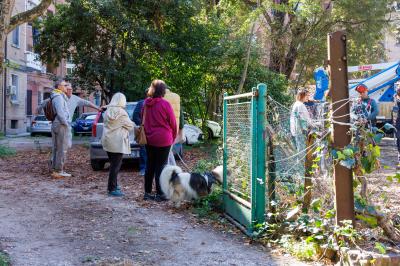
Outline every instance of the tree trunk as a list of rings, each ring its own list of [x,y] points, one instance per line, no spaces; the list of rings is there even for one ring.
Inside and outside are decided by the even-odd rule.
[[[250,58],[251,52],[252,40],[256,23],[254,22],[251,28],[250,34],[249,36],[247,49],[245,63],[243,70],[242,75],[237,92],[237,94],[243,93],[242,92],[245,81],[247,77],[247,72]]]
[[[0,62],[0,80],[2,80],[1,77],[3,73],[3,63],[5,58],[3,57],[5,56],[4,53],[5,36],[6,36],[3,31],[0,31]],[[0,83],[0,88],[2,87]]]
[[[24,23],[32,21],[36,18],[41,15],[45,12],[52,2],[52,0],[42,0],[40,4],[33,8],[24,12],[19,13],[13,16],[12,15],[13,8],[16,0],[0,0],[0,42],[1,40],[0,49],[0,77],[3,72],[4,50],[4,44],[7,34],[11,32],[15,27]],[[2,87],[1,83],[0,87]]]

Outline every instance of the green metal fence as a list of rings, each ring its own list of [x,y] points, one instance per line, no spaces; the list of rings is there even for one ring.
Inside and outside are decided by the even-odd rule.
[[[224,197],[224,207],[227,217],[249,234],[253,233],[255,225],[265,221],[265,206],[266,202],[265,193],[265,178],[266,168],[265,151],[266,147],[265,124],[266,92],[267,89],[265,84],[259,84],[252,92],[233,96],[224,95],[224,122],[223,143],[224,151],[223,155],[224,175],[223,185]]]

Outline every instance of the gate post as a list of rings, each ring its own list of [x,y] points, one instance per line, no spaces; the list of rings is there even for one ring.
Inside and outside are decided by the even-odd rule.
[[[253,101],[252,110],[252,165],[252,215],[254,224],[259,224],[264,223],[265,219],[265,169],[266,162],[265,157],[265,116],[266,92],[267,88],[265,84],[258,84],[257,89],[253,91],[255,100]]]
[[[227,191],[227,160],[228,156],[227,145],[227,100],[224,98],[228,96],[228,95],[225,91],[224,95],[223,106],[223,185],[222,183],[223,188],[223,192]],[[224,192],[223,194],[224,196],[222,197],[226,197]]]

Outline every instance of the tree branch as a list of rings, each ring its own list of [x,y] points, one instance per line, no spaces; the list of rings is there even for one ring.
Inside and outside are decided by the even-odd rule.
[[[24,12],[19,13],[10,18],[10,22],[6,29],[7,34],[11,32],[14,28],[21,24],[32,21],[36,18],[41,15],[45,12],[52,2],[52,0],[42,0],[40,4],[33,8]]]

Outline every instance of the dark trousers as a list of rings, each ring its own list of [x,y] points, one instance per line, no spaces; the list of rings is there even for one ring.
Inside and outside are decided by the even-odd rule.
[[[139,170],[141,171],[146,169],[147,159],[146,149],[144,145],[141,145],[140,148],[140,157]]]
[[[117,187],[117,177],[122,164],[122,160],[123,154],[121,153],[117,153],[107,152],[108,157],[110,162],[109,174],[108,185],[108,190],[109,192],[114,191]]]
[[[396,124],[396,130],[395,132],[397,145],[398,155],[398,159],[400,163],[400,125]]]
[[[151,193],[152,191],[153,180],[155,177],[156,189],[156,193],[162,196],[163,192],[162,193],[159,180],[163,168],[167,162],[169,153],[171,146],[162,147],[158,147],[147,145],[146,146],[147,158],[147,162],[145,176],[145,193]]]

